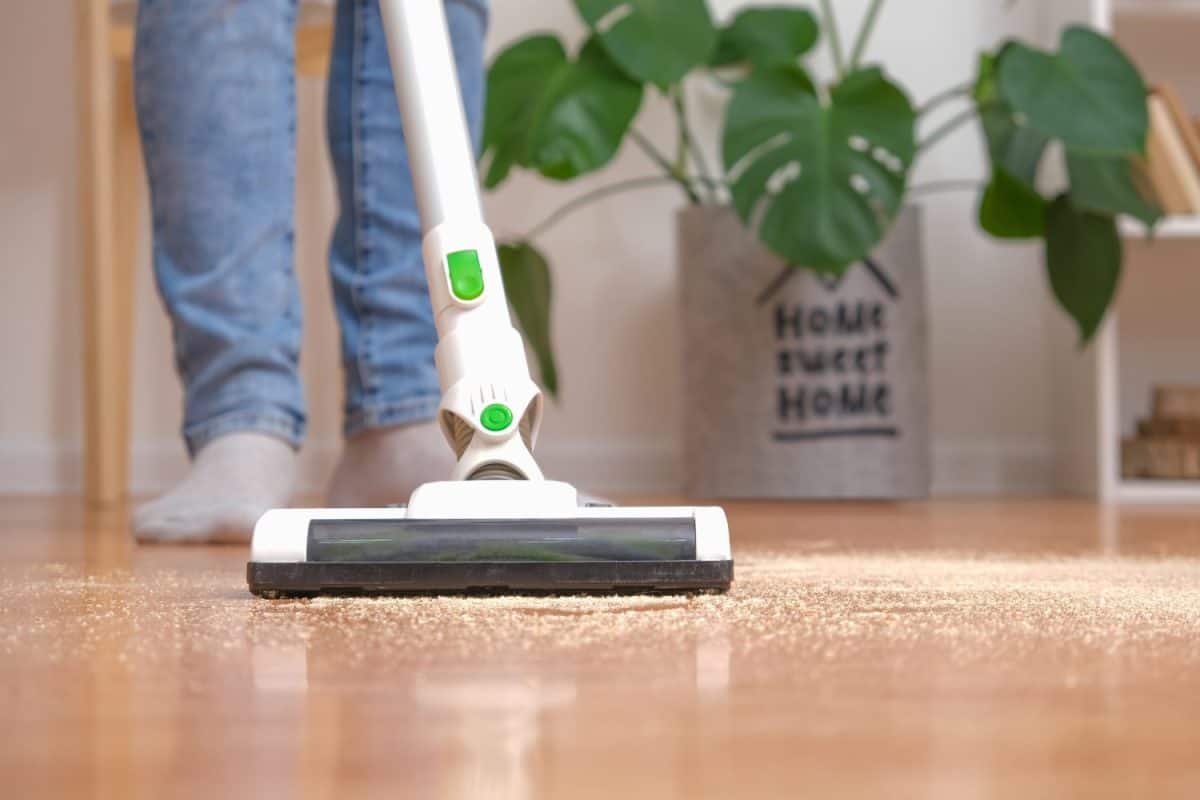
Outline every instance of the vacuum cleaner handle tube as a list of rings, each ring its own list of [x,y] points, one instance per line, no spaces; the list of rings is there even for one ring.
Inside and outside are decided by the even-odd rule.
[[[442,0],[380,0],[394,79],[422,225],[424,262],[439,340],[435,358],[443,395],[439,415],[440,424],[459,461],[451,479],[505,478],[542,480],[542,474],[531,454],[539,428],[543,402],[541,392],[530,377],[524,345],[509,316],[494,239],[483,220],[473,150],[465,118]]]

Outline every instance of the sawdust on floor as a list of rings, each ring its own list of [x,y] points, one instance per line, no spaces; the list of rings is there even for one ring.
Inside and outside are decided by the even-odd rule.
[[[736,653],[752,658],[758,650],[815,667],[865,657],[864,649],[881,652],[901,666],[907,653],[927,653],[932,645],[957,664],[986,663],[1001,657],[1014,664],[1048,646],[1067,656],[1145,654],[1168,647],[1176,659],[1200,662],[1200,559],[973,559],[947,554],[816,554],[803,557],[758,552],[739,561],[734,591],[725,596],[669,597],[598,597],[330,598],[266,601],[247,594],[241,575],[211,570],[188,574],[177,570],[85,572],[64,564],[0,568],[0,660],[83,660],[102,649],[118,662],[149,663],[186,653],[215,659],[250,648],[318,644],[333,662],[349,666],[368,658],[395,663],[490,658],[584,657],[595,664],[645,657],[719,640]]]

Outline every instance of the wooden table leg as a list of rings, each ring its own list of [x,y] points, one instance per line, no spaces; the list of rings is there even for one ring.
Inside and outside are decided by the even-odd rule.
[[[77,19],[79,168],[84,274],[85,493],[90,502],[105,505],[121,501],[127,489],[129,412],[131,385],[132,258],[127,256],[133,247],[121,243],[129,226],[128,215],[118,209],[129,193],[120,187],[119,174],[128,145],[119,145],[119,130],[128,127],[122,119],[126,112],[117,105],[118,94],[110,48],[109,3],[76,0]]]

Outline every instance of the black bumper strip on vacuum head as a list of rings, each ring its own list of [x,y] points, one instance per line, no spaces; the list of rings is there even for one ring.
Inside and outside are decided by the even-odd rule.
[[[572,562],[338,562],[249,563],[246,571],[250,592],[263,597],[369,594],[615,594],[721,592],[728,590],[733,578],[733,561],[582,561]]]

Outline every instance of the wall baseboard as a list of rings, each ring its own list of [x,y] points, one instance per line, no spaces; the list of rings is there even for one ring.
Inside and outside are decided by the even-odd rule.
[[[934,443],[934,496],[1037,494],[1054,491],[1054,451],[1051,445],[1035,440],[951,440]],[[683,480],[679,456],[670,440],[642,442],[616,441],[593,442],[571,441],[547,444],[539,449],[539,459],[547,473],[575,483],[590,492],[653,494],[677,492]],[[82,452],[79,446],[34,442],[0,441],[0,494],[23,494],[38,495],[79,492],[82,485]],[[132,453],[130,484],[134,495],[150,495],[169,487],[187,468],[183,447],[173,439],[138,443]],[[319,493],[336,461],[340,448],[336,441],[312,442],[302,451],[300,486],[305,493]]]

